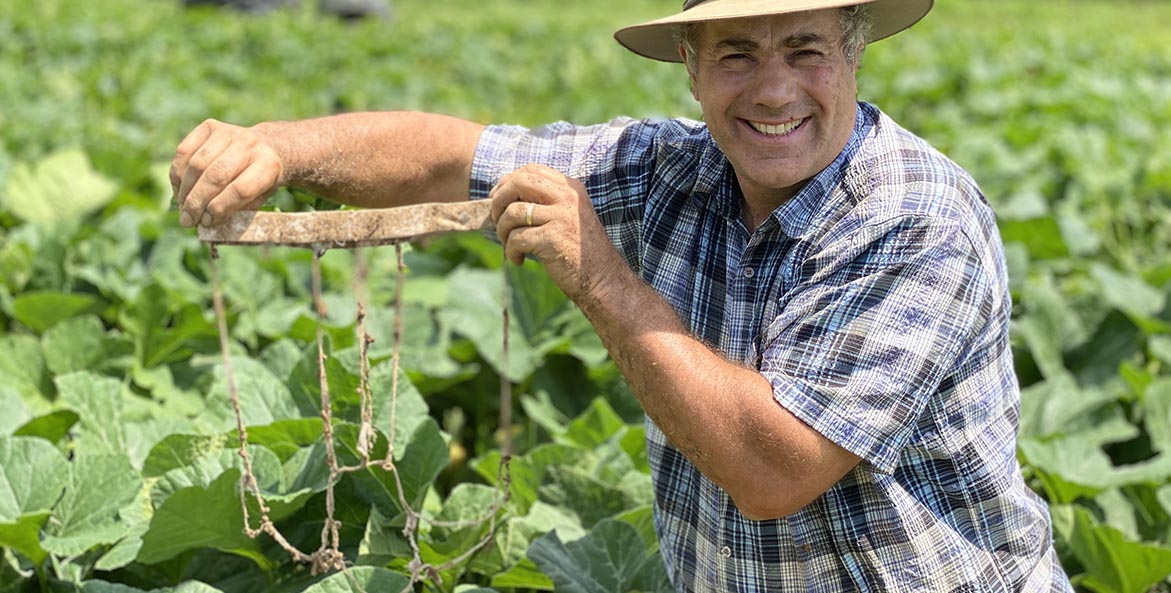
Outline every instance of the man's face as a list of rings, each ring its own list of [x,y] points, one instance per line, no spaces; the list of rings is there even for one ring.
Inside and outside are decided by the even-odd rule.
[[[701,26],[696,47],[695,71],[691,73],[693,93],[700,104],[710,133],[731,162],[747,201],[758,206],[776,207],[797,193],[805,182],[830,164],[841,151],[852,133],[856,111],[856,65],[847,62],[841,47],[842,31],[837,8],[809,12],[709,22]]]

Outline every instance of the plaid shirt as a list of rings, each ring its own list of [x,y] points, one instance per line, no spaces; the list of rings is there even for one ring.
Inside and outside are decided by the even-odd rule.
[[[854,134],[840,156],[752,233],[744,225],[735,173],[702,124],[685,120],[637,121],[624,118],[589,128],[560,123],[538,129],[493,126],[482,136],[473,167],[472,196],[481,199],[501,176],[529,162],[545,163],[584,182],[610,237],[634,270],[674,307],[694,335],[733,360],[753,367],[771,382],[777,404],[864,461],[820,497],[787,518],[760,522],[744,519],[726,493],[704,476],[648,421],[648,447],[656,496],[656,526],[669,573],[679,591],[940,592],[1072,591],[1052,546],[1048,508],[1024,483],[1015,455],[1019,399],[1007,334],[1011,307],[1001,244],[992,212],[974,182],[963,170],[869,104],[859,103]]]

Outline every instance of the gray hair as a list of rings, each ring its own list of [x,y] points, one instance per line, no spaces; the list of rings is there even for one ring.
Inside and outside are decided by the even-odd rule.
[[[843,52],[848,63],[852,65],[858,64],[864,52],[874,21],[870,7],[866,4],[859,4],[840,8],[840,23],[843,34],[841,44]],[[696,60],[700,23],[682,23],[676,28],[675,35],[676,41],[686,49],[688,70],[694,74],[696,70]]]

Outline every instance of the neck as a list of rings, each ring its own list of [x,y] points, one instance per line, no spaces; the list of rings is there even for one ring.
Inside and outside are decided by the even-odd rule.
[[[779,195],[751,196],[746,194],[741,197],[741,211],[744,222],[751,234],[778,208],[796,195],[798,190],[786,191]]]

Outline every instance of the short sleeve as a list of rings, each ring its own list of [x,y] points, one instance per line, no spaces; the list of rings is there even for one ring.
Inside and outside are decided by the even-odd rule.
[[[991,317],[993,290],[977,250],[954,221],[909,217],[861,228],[855,234],[810,256],[801,266],[800,279],[787,302],[761,338],[761,373],[770,381],[777,402],[822,435],[865,460],[880,472],[892,473],[928,401],[956,366],[958,356],[974,342]]]
[[[538,163],[554,168],[571,177],[584,181],[599,174],[622,167],[623,150],[617,150],[627,128],[639,123],[629,118],[617,118],[607,123],[588,126],[577,126],[563,121],[532,129],[516,126],[488,126],[482,133],[472,162],[471,199],[484,199],[501,177],[527,164]]]

